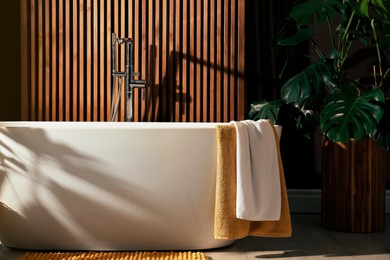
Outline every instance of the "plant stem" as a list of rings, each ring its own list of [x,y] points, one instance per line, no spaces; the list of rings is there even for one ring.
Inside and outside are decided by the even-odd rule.
[[[373,34],[375,42],[375,45],[377,53],[378,60],[379,70],[381,81],[382,83],[383,78],[382,71],[382,67],[381,58],[380,49],[377,37],[375,24],[374,23],[374,19],[371,19],[371,23],[370,23],[373,30]],[[382,90],[384,93],[384,84],[380,84],[382,85]],[[374,86],[377,87],[377,85]],[[376,76],[375,74],[374,76]]]
[[[317,44],[316,43],[313,39],[311,39],[312,47],[313,45],[314,49],[319,57],[319,58],[323,59],[324,57],[324,56],[321,51]]]
[[[340,41],[340,62],[337,67],[337,71],[341,71],[344,66],[344,61],[345,63],[346,58],[351,46],[351,42],[348,39],[349,34],[348,33],[350,27],[353,19],[355,15],[355,10],[353,10],[350,17],[346,27]],[[345,46],[348,42],[348,46],[346,49]]]
[[[330,22],[329,17],[330,16],[326,15],[327,23],[328,28],[331,41],[332,45],[332,46],[335,50],[335,44],[336,46],[334,39],[331,26]]]

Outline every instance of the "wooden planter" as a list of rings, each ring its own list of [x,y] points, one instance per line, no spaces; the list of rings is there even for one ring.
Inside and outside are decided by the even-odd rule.
[[[357,142],[350,141],[349,143],[333,143],[325,139],[323,140],[323,178],[322,201],[322,224],[324,228],[340,231],[349,232],[374,232],[383,231],[385,227],[385,195],[386,161],[386,151],[378,146],[368,138]]]

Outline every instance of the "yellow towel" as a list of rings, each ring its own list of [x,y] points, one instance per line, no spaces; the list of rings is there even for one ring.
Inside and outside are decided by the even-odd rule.
[[[281,215],[280,220],[276,221],[249,221],[236,218],[236,131],[234,125],[219,125],[217,128],[217,175],[216,198],[214,229],[214,237],[217,239],[239,239],[249,235],[253,236],[276,237],[290,237],[292,232],[289,207],[286,187],[285,183],[283,167],[280,155],[279,146],[279,140],[274,127],[274,133],[277,140],[279,168],[280,168],[281,194],[282,192]]]

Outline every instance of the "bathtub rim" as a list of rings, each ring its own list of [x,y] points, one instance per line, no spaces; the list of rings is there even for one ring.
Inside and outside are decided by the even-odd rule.
[[[0,128],[50,128],[73,129],[146,129],[214,129],[218,125],[231,125],[231,123],[221,122],[108,122],[104,121],[100,122],[92,122],[70,121],[0,121]],[[276,131],[280,140],[282,133],[282,125],[275,125]]]
[[[109,122],[105,121],[97,122],[66,121],[65,121],[0,121],[0,128],[50,128],[73,129],[146,129],[214,129],[218,125],[231,125],[231,123],[221,122]],[[276,131],[280,140],[282,133],[282,125],[275,125]]]
[[[5,121],[0,121],[0,127],[4,127],[39,128],[43,127],[56,128],[58,127],[63,128],[104,128],[123,129],[129,128],[133,129],[146,128],[213,128],[218,125],[229,125],[229,123],[223,123],[201,122],[92,122],[70,121]]]
[[[30,128],[45,127],[84,128],[83,127],[103,128],[107,127],[112,128],[145,128],[143,127],[152,128],[213,128],[218,125],[229,125],[232,123],[220,122],[109,122],[105,121],[95,122],[68,121],[67,121],[0,121],[0,127],[26,127]],[[283,127],[280,125],[275,125],[276,129],[280,129]]]

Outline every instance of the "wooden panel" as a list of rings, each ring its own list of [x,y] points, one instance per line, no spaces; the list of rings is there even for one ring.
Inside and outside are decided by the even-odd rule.
[[[109,121],[111,101],[111,33],[115,32],[118,37],[134,38],[134,67],[148,83],[148,88],[143,96],[138,88],[134,90],[134,121],[154,121],[213,122],[244,119],[245,103],[244,95],[245,47],[245,1],[235,0],[180,0],[158,1],[136,0],[75,0],[71,1],[57,0],[21,0],[22,112],[23,120],[70,121]],[[120,71],[125,69],[124,46],[120,46],[118,50],[117,66]],[[125,121],[125,105],[122,101],[117,120]],[[120,95],[124,100],[124,92]]]
[[[378,146],[371,140],[367,138],[356,142],[352,140],[347,143],[335,143],[325,140],[323,147],[323,171],[322,208],[323,216],[322,223],[324,227],[340,231],[355,232],[374,232],[383,231],[385,226],[385,195],[386,161],[386,151]]]

